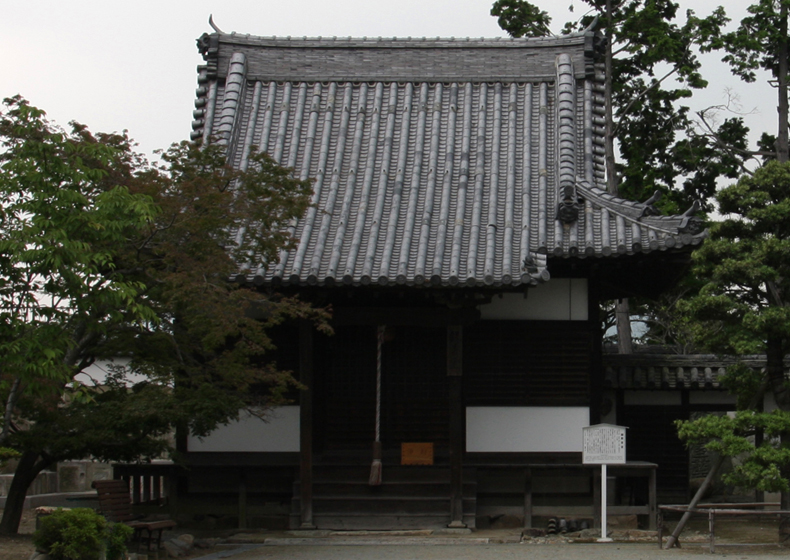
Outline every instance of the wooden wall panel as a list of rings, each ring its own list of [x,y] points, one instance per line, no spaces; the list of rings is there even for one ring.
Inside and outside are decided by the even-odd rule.
[[[439,451],[446,448],[448,437],[448,390],[446,368],[446,327],[388,327],[382,354],[382,444],[385,449],[400,449],[401,442],[433,442]],[[332,337],[324,337],[317,351],[316,368],[317,399],[315,404],[317,419],[315,427],[321,451],[369,450],[375,438],[376,349],[376,326],[339,326]]]
[[[314,382],[317,388],[314,405],[316,417],[314,425],[317,447],[321,451],[347,450],[351,449],[370,450],[375,436],[376,345],[376,328],[371,326],[346,326],[336,328],[333,336],[317,339]]]
[[[688,451],[677,435],[677,429],[674,424],[675,420],[688,418],[688,411],[680,406],[624,406],[618,417],[618,421],[629,428],[626,432],[626,443],[627,461],[646,461],[658,464],[657,475],[657,485],[662,496],[675,500],[688,498],[689,468]]]
[[[591,369],[593,350],[593,334],[588,322],[550,322],[482,321],[464,330],[464,397],[466,406],[589,406]]]
[[[382,438],[384,447],[399,447],[402,442],[433,442],[438,452],[447,447],[449,432],[449,409],[446,361],[446,328],[397,327],[388,329],[383,355],[383,378],[382,409],[383,419]]]

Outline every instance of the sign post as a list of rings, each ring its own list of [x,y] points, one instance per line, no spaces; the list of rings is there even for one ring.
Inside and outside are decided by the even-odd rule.
[[[583,428],[583,464],[601,464],[601,537],[597,542],[613,542],[607,535],[607,464],[625,464],[625,427],[608,424],[598,424]]]

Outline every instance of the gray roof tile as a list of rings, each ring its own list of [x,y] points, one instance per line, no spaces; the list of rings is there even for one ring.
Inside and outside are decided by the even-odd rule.
[[[214,34],[198,40],[207,64],[200,67],[193,139],[226,143],[231,164],[245,169],[252,149],[264,150],[300,177],[314,179],[313,206],[291,228],[297,248],[281,253],[279,263],[246,262],[240,278],[258,283],[483,286],[532,284],[547,279],[546,257],[605,257],[698,245],[702,238],[691,218],[651,216],[647,206],[614,198],[599,188],[604,179],[601,80],[600,66],[593,61],[593,35],[589,33],[549,39],[289,39]]]
[[[730,368],[737,364],[742,364],[756,371],[763,371],[766,365],[765,355],[756,355],[736,357],[720,356],[709,354],[695,354],[685,355],[643,352],[631,354],[603,353],[604,375],[604,387],[615,389],[725,389],[722,379]],[[790,360],[785,360],[785,377],[790,379]]]

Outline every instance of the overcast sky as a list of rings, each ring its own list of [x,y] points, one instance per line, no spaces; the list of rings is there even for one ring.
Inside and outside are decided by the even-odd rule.
[[[127,129],[146,154],[189,136],[196,82],[196,66],[202,63],[194,39],[211,30],[207,22],[210,13],[222,31],[268,36],[309,36],[490,37],[505,36],[489,13],[493,0],[191,0],[137,0],[129,3],[112,0],[6,0],[0,19],[0,97],[20,94],[63,126],[73,119],[88,125],[92,131],[118,131]],[[723,70],[714,75],[700,107],[723,102],[726,88],[736,88],[744,110],[759,112],[750,119],[753,128],[763,127],[774,132],[776,98],[771,88],[743,84]],[[537,0],[546,9],[553,3],[554,31],[558,31],[567,20],[580,16],[584,5],[578,0]],[[747,1],[726,0],[735,21],[742,18]],[[699,15],[706,15],[719,1],[694,0],[694,7]],[[574,14],[566,8],[574,2]]]

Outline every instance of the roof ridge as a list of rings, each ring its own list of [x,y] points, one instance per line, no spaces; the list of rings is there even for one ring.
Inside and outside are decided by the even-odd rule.
[[[282,43],[292,42],[297,43],[318,42],[328,44],[355,43],[363,42],[372,44],[399,43],[429,44],[434,43],[453,43],[461,45],[480,44],[500,44],[531,45],[545,43],[552,44],[578,41],[583,39],[592,32],[588,30],[564,35],[555,35],[544,37],[524,37],[520,38],[508,37],[457,37],[453,36],[447,37],[438,36],[434,37],[392,36],[363,36],[359,37],[349,36],[298,36],[258,35],[234,32],[226,33],[207,33],[206,35],[215,36],[220,39],[231,40],[270,41]]]

